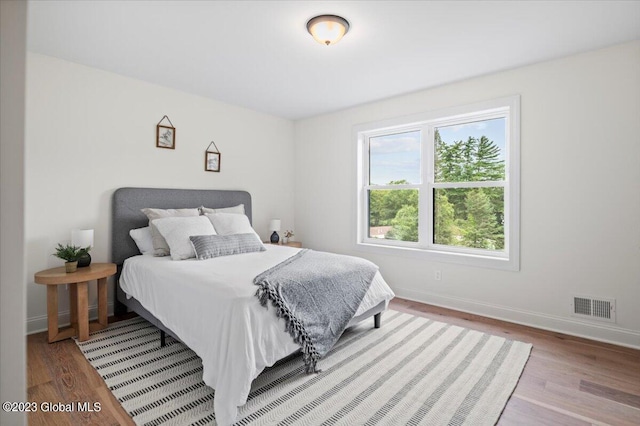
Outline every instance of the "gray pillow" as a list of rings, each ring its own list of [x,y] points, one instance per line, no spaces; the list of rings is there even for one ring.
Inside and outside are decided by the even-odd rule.
[[[262,251],[267,251],[259,239],[254,233],[244,233],[246,234],[223,235],[207,235],[189,236],[194,249],[197,259],[201,260],[230,255]]]
[[[202,206],[199,209],[201,215],[219,213],[227,213],[240,214],[244,215],[245,211],[244,204],[239,204],[239,205],[231,207],[212,209],[214,208],[209,208]]]

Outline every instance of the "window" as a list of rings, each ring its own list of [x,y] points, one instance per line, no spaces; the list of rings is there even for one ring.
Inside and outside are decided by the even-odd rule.
[[[519,97],[515,96],[474,105],[379,123],[357,126],[359,170],[357,244],[363,249],[416,256],[425,256],[431,259],[505,269],[518,270],[519,264]]]

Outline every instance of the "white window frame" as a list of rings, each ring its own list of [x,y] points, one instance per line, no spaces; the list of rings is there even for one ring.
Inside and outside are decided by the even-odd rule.
[[[520,199],[520,97],[516,95],[474,104],[354,126],[354,137],[357,142],[357,184],[356,188],[357,208],[355,233],[356,249],[381,254],[397,255],[474,266],[519,271]],[[504,187],[504,222],[505,242],[504,251],[497,251],[433,244],[433,219],[432,215],[433,209],[433,189],[452,187],[459,188]],[[434,159],[435,155],[434,128],[504,117],[506,121],[505,156],[505,176],[503,181],[449,182],[436,183],[434,176]],[[369,185],[369,139],[373,137],[421,130],[421,183],[406,185]],[[419,189],[419,242],[414,242],[369,238],[369,208],[367,194],[370,189]]]

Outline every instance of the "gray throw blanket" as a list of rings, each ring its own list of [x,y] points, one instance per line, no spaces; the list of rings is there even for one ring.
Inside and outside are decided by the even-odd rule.
[[[256,293],[262,306],[266,306],[269,299],[276,309],[277,316],[286,319],[286,330],[301,347],[304,362],[308,372],[319,372],[316,368],[317,361],[331,349],[355,314],[378,269],[376,265],[364,259],[348,256],[314,251],[306,249],[255,277],[254,282],[259,287]]]

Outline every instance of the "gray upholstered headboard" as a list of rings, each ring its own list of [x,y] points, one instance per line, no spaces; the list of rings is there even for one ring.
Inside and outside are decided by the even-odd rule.
[[[196,208],[202,206],[213,208],[231,207],[240,204],[244,204],[246,213],[251,223],[252,217],[251,195],[245,191],[221,190],[162,189],[158,188],[120,188],[113,193],[112,212],[112,262],[120,266],[129,257],[140,254],[135,243],[128,233],[132,229],[148,226],[148,219],[140,210],[144,208]]]

